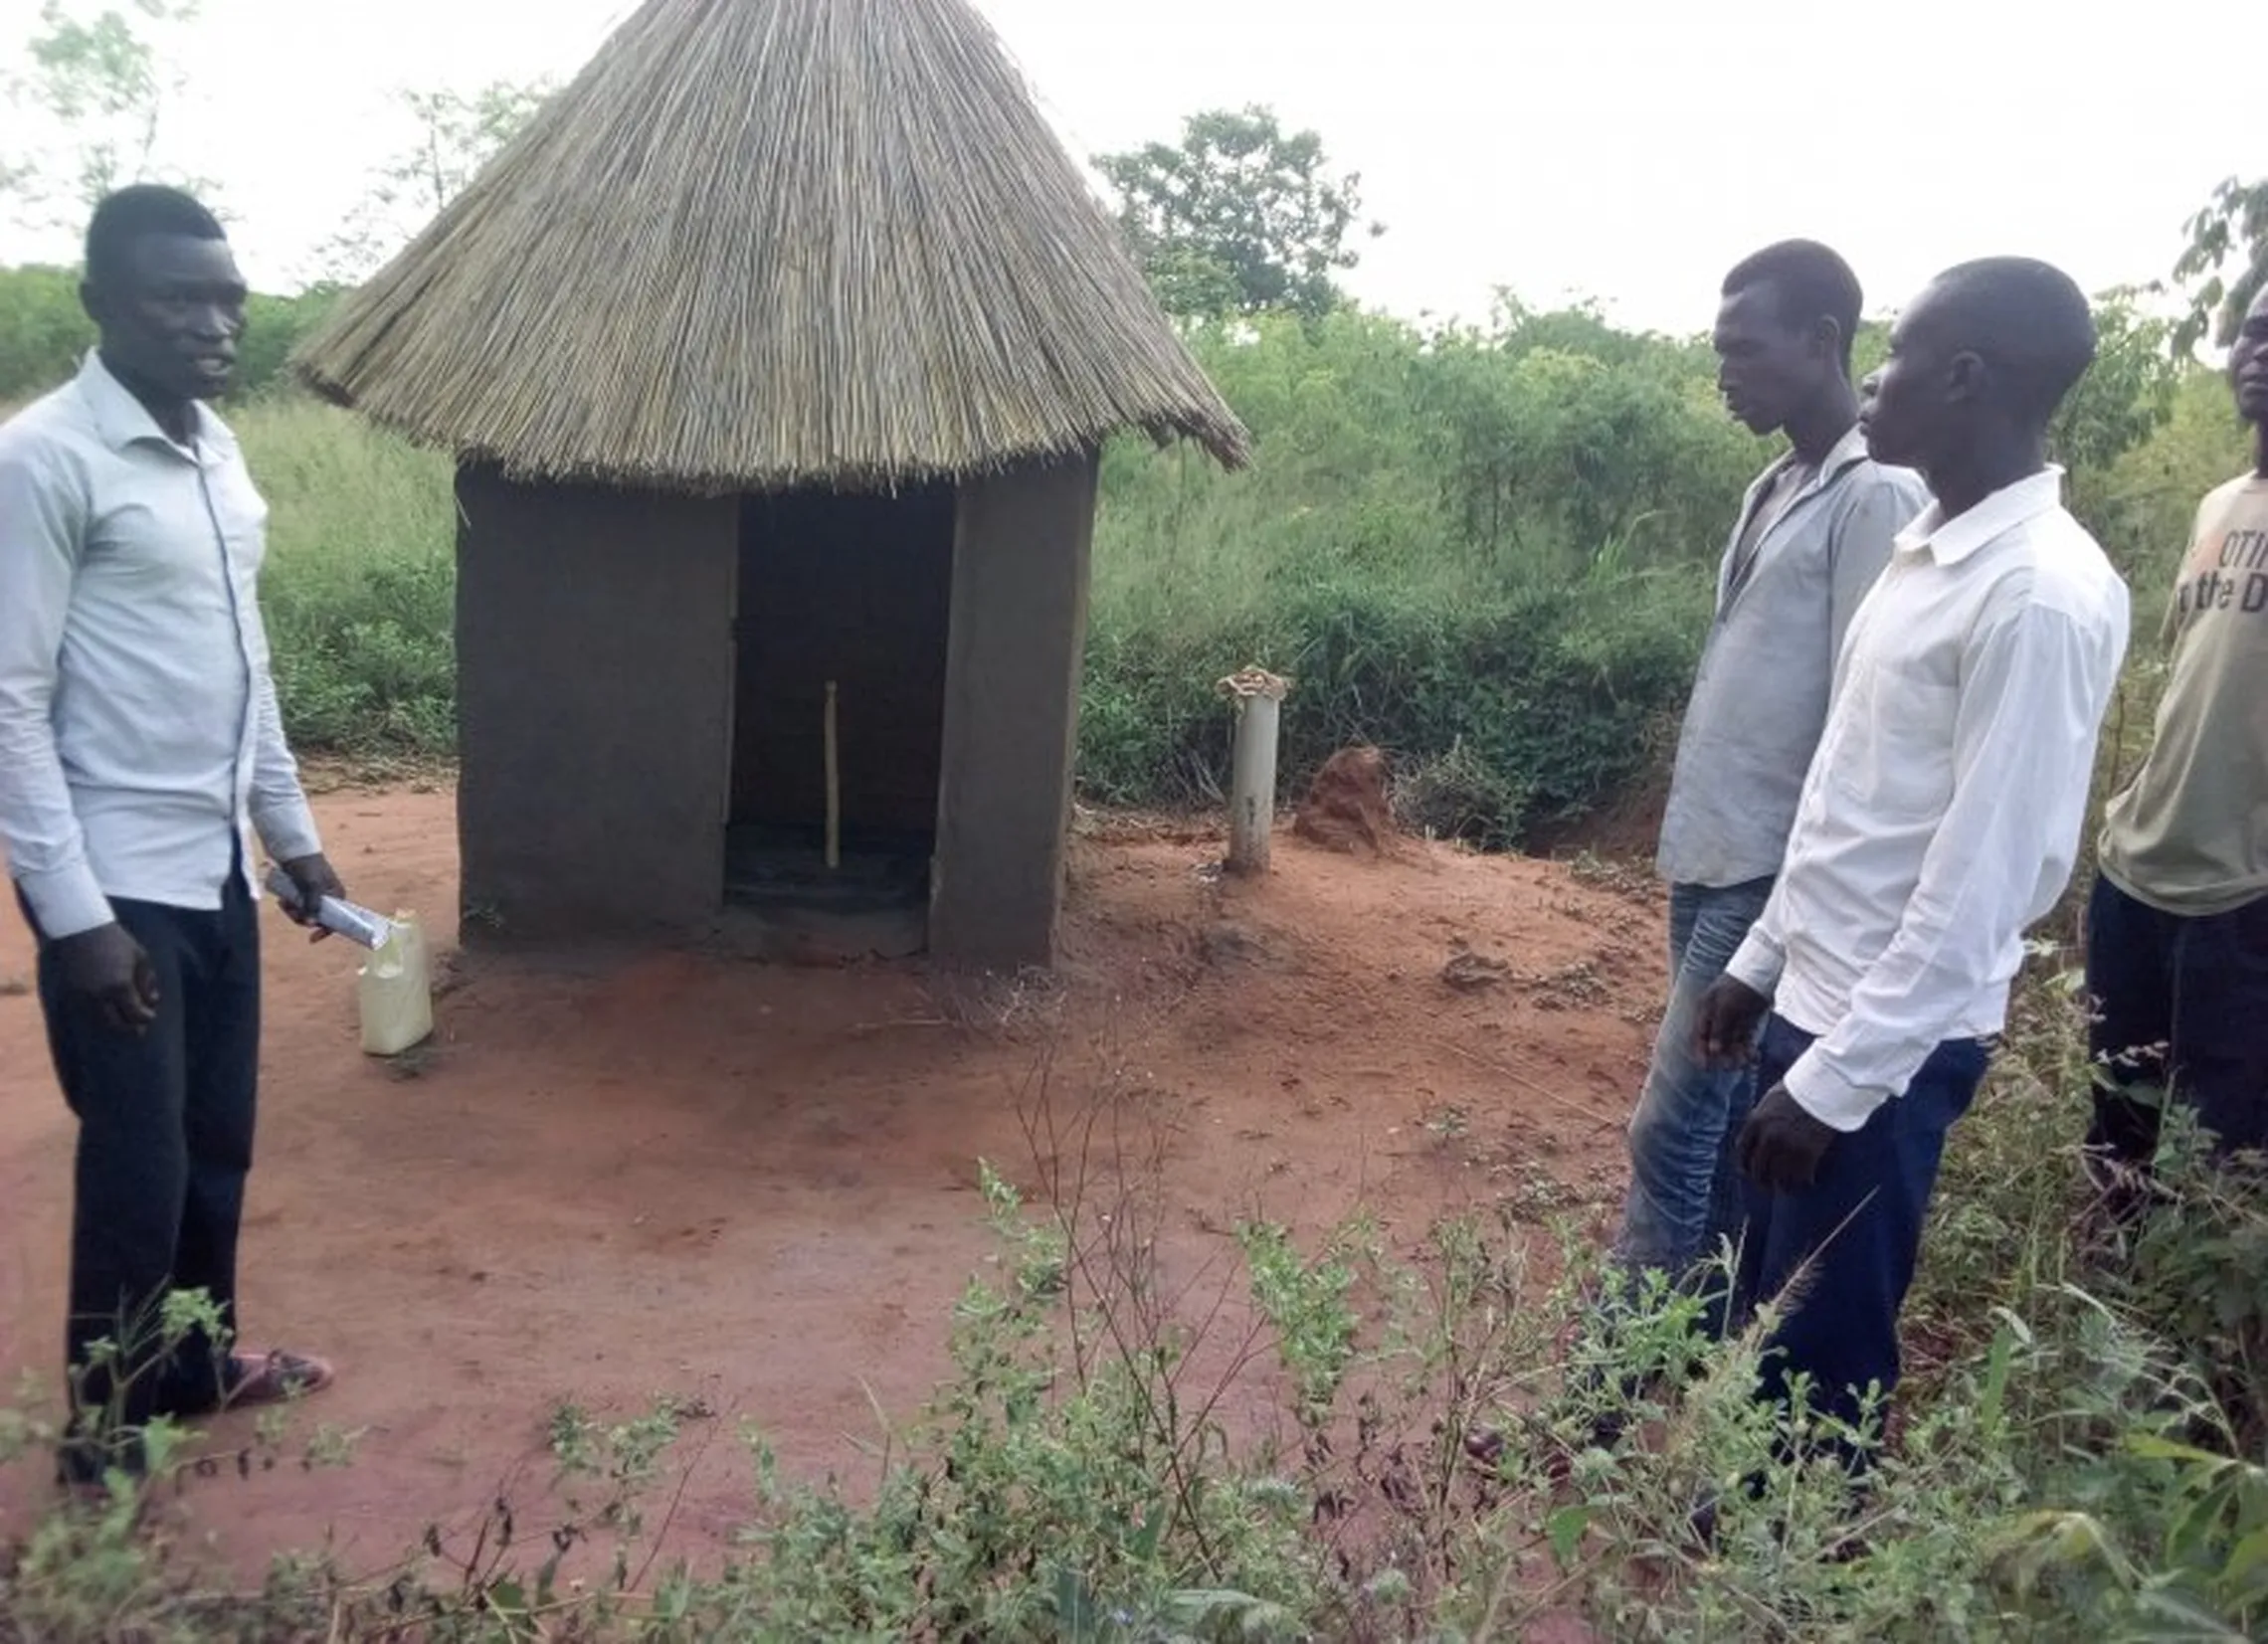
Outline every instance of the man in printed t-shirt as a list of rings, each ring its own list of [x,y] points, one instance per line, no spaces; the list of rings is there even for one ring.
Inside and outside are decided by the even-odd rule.
[[[2164,1093],[2190,1106],[2219,1154],[2268,1147],[2268,291],[2252,302],[2231,355],[2230,372],[2239,413],[2254,431],[2255,468],[2208,494],[2198,513],[2164,629],[2172,660],[2152,747],[2133,783],[2109,805],[2088,923],[2087,983],[2098,1006],[2090,1044],[2101,1075],[2089,1141],[2099,1156],[2132,1170],[2147,1170],[2158,1147]]]

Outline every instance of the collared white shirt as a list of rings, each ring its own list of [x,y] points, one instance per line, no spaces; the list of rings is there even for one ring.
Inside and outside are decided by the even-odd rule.
[[[1741,552],[1753,518],[1795,458],[1787,454],[1752,483],[1722,560],[1716,612],[1684,715],[1657,851],[1657,872],[1672,883],[1724,887],[1771,876],[1780,868],[1807,770],[1826,716],[1836,659],[1849,623],[1890,556],[1893,537],[1929,503],[1927,486],[1915,471],[1874,463],[1855,425],[1767,526],[1745,558]]]
[[[1898,536],[1891,563],[1851,623],[1825,730],[1807,777],[1784,868],[1764,914],[1727,969],[1816,1040],[1786,1076],[1787,1089],[1809,1113],[1842,1132],[1858,1129],[1884,1100],[1900,1095],[1939,1041],[1999,1032],[2025,927],[2052,909],[2074,865],[2099,731],[2129,641],[2129,593],[2093,539],[2060,505],[2061,470],[2052,467],[2001,489],[1951,521],[1935,503]]]
[[[62,938],[111,922],[110,897],[195,909],[218,908],[238,841],[249,823],[279,861],[316,852],[320,842],[283,732],[257,595],[267,512],[229,429],[199,405],[193,447],[177,446],[93,352],[76,378],[0,427],[0,834],[12,872],[47,937]]]

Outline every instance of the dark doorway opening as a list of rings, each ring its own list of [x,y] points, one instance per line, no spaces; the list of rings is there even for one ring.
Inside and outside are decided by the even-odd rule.
[[[939,483],[887,494],[809,490],[745,495],[741,501],[732,797],[726,858],[726,901],[757,910],[866,913],[924,908],[937,820],[955,519],[954,488]],[[840,860],[827,865],[827,702],[834,684]]]

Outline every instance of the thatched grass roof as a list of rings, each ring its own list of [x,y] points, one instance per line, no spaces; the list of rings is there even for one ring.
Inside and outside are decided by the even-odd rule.
[[[1159,310],[1110,221],[1046,125],[991,29],[965,0],[650,0],[456,201],[294,353],[293,368],[314,389],[416,439],[530,479],[574,478],[705,490],[826,482],[850,486],[973,472],[1091,446],[1120,429],[1193,438],[1231,466],[1244,459],[1247,436]]]

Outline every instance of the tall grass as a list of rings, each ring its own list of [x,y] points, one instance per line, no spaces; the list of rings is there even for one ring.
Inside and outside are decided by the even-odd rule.
[[[1421,821],[1498,845],[1516,841],[1530,823],[1586,811],[1640,770],[1653,726],[1680,698],[1706,615],[1708,570],[1743,481],[1765,453],[1707,403],[1707,368],[1680,345],[1614,333],[1588,314],[1513,314],[1492,332],[1421,334],[1388,320],[1341,314],[1315,328],[1277,321],[1200,337],[1200,352],[1255,435],[1259,456],[1252,473],[1226,477],[1187,454],[1115,448],[1105,466],[1080,755],[1081,783],[1106,803],[1179,803],[1216,798],[1225,774],[1228,722],[1211,684],[1233,667],[1256,661],[1295,680],[1284,715],[1286,781],[1297,784],[1337,747],[1362,740],[1386,747],[1410,788],[1437,802]]]
[[[353,754],[443,754],[455,745],[454,505],[448,460],[419,451],[343,412],[298,398],[274,398],[239,409],[232,417],[259,484],[270,500],[270,557],[262,582],[279,687],[290,731],[301,747]]]

